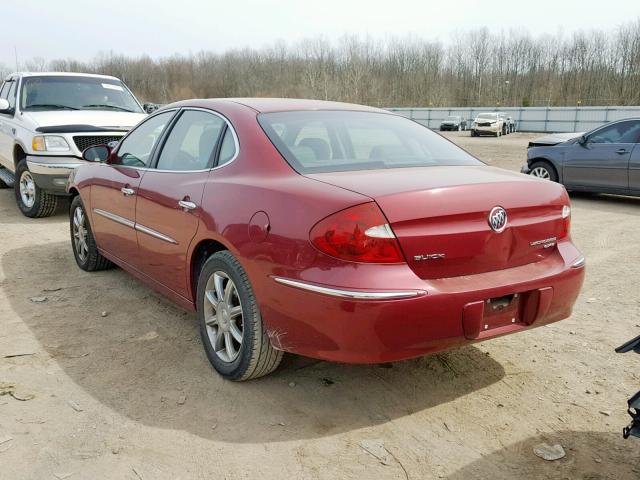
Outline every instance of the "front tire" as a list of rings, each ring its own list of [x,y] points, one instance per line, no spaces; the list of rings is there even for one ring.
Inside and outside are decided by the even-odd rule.
[[[82,270],[91,272],[108,269],[113,266],[112,262],[107,259],[99,253],[84,206],[79,195],[72,200],[70,208],[70,229],[72,249],[77,264]]]
[[[26,160],[24,159],[19,162],[16,170],[14,188],[15,196],[17,204],[21,212],[26,216],[30,218],[41,218],[50,216],[55,212],[58,202],[58,197],[44,191],[36,185],[34,178],[28,168]]]
[[[536,177],[547,180],[550,180],[554,182],[558,182],[558,176],[553,166],[551,166],[548,162],[544,161],[538,161],[533,163],[530,167],[530,175]]]
[[[237,259],[228,250],[214,253],[205,263],[198,278],[197,303],[201,337],[207,357],[214,368],[222,377],[235,381],[243,381],[260,377],[273,372],[282,360],[283,352],[275,349],[272,345],[262,320],[249,278]]]

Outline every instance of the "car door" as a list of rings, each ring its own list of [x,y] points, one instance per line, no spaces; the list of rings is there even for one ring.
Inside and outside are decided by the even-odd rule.
[[[164,130],[177,111],[173,110],[160,113],[149,118],[134,129],[120,143],[116,151],[111,155],[108,163],[102,164],[96,173],[91,188],[91,215],[93,232],[100,248],[132,266],[138,266],[138,247],[135,226],[135,209],[140,183],[150,164],[154,150]]]
[[[563,173],[564,183],[568,186],[572,186],[594,191],[627,192],[629,188],[629,182],[628,171],[631,154],[640,132],[640,121],[634,120],[628,120],[611,124],[594,131],[586,135],[583,142],[577,142],[567,148],[563,165]]]
[[[136,225],[141,262],[140,270],[154,280],[184,297],[188,297],[188,275],[187,254],[189,246],[197,231],[201,212],[201,202],[210,171],[214,166],[223,145],[222,139],[229,126],[225,119],[212,111],[197,109],[185,109],[180,114],[163,141],[162,148],[156,156],[155,167],[146,172],[140,185],[136,210]]]
[[[629,185],[630,193],[636,195],[640,195],[640,138],[639,138],[632,151],[629,164]]]
[[[14,113],[0,113],[0,164],[5,167],[9,168],[13,171],[13,151],[15,136]],[[16,98],[17,80],[10,80],[5,81],[0,91],[0,98],[8,100],[10,106],[15,108]]]

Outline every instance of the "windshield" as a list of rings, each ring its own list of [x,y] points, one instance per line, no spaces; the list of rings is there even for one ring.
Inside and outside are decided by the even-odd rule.
[[[258,120],[268,137],[291,166],[300,173],[313,173],[449,165],[482,165],[484,164],[431,130],[411,120],[395,115],[380,113],[341,111],[297,111],[260,114]]]
[[[105,78],[70,76],[39,76],[23,78],[20,103],[22,111],[53,110],[104,110],[143,113],[142,109],[128,89],[118,80]]]
[[[485,119],[494,120],[497,118],[497,114],[479,114],[477,118],[481,119]]]

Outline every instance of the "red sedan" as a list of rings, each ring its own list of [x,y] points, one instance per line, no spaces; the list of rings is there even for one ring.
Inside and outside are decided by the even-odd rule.
[[[388,362],[412,357],[554,322],[569,316],[584,279],[584,258],[570,240],[570,201],[562,185],[487,166],[429,129],[407,119],[374,108],[330,102],[270,99],[190,100],[172,104],[150,116],[130,132],[112,152],[107,146],[91,147],[83,156],[94,162],[76,169],[67,188],[74,196],[70,212],[73,253],[80,268],[91,272],[117,264],[188,310],[197,311],[204,348],[215,369],[227,379],[244,380],[268,374],[277,367],[285,351],[326,360],[357,363]]]

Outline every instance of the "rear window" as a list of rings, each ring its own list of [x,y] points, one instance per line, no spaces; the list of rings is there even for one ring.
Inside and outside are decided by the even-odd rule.
[[[425,127],[408,119],[394,115],[381,113],[340,111],[296,111],[259,114],[258,120],[268,137],[291,166],[300,173],[312,173],[451,165],[482,165],[482,163],[452,143]]]

